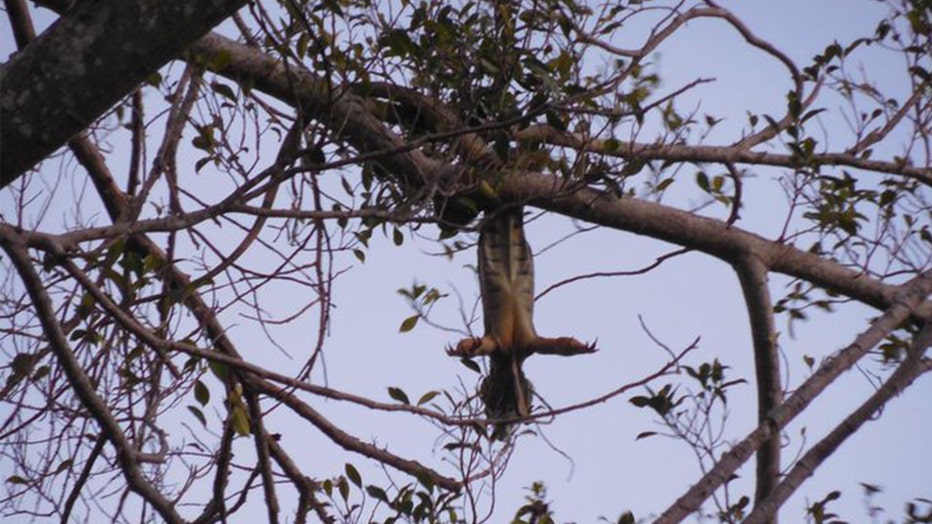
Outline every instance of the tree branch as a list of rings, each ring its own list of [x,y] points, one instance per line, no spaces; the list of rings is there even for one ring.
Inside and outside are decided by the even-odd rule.
[[[50,28],[0,67],[0,109],[4,114],[0,127],[0,137],[5,153],[0,160],[0,189],[9,184],[78,133],[89,126],[149,75],[176,56],[192,42],[245,4],[247,0],[109,0],[90,2],[79,2]]]
[[[139,495],[155,509],[165,522],[180,523],[184,521],[175,510],[173,504],[163,497],[161,493],[150,484],[141,471],[134,446],[128,440],[106,404],[96,392],[93,385],[75,356],[61,326],[56,320],[56,315],[50,298],[43,282],[29,259],[25,243],[7,227],[1,227],[0,232],[0,246],[6,251],[17,270],[30,298],[49,344],[77,397],[100,426],[103,437],[110,441],[114,448],[124,476],[130,489]]]
[[[847,347],[836,355],[827,359],[787,400],[768,415],[769,421],[760,425],[730,450],[696,483],[664,512],[655,524],[677,524],[697,510],[705,499],[731,478],[735,471],[777,431],[781,430],[809,405],[809,403],[845,371],[849,369],[886,336],[907,320],[914,309],[932,293],[932,270],[923,273],[901,287],[897,297],[889,309],[879,317]]]
[[[880,310],[890,307],[899,286],[887,284],[847,268],[836,262],[785,244],[780,244],[723,222],[652,202],[630,197],[614,197],[589,188],[567,188],[560,178],[539,173],[512,173],[505,181],[498,194],[508,201],[527,201],[538,207],[597,224],[662,240],[704,252],[731,263],[748,253],[753,253],[772,271],[807,280],[818,286],[852,298]],[[913,318],[920,322],[932,318],[932,302],[925,302],[913,310]]]
[[[810,477],[821,464],[836,451],[842,443],[868,421],[890,401],[904,391],[917,378],[924,373],[932,370],[932,361],[923,357],[923,353],[932,341],[932,324],[927,324],[915,338],[914,344],[898,367],[877,391],[804,455],[773,490],[767,498],[759,502],[742,524],[762,524],[775,517],[777,511],[805,480]]]
[[[629,160],[639,159],[669,161],[747,164],[792,168],[798,168],[801,160],[795,155],[753,151],[740,144],[725,146],[670,144],[651,144],[635,142],[589,138],[573,133],[560,131],[548,125],[539,124],[528,127],[517,134],[520,140],[540,140],[548,143]],[[847,152],[836,152],[814,153],[806,160],[818,165],[848,167],[902,176],[932,187],[932,168],[909,166],[902,162],[891,162],[869,159]]]
[[[768,284],[768,269],[753,253],[740,258],[733,266],[740,281],[750,322],[753,343],[758,399],[758,425],[769,424],[769,415],[783,400],[783,391],[780,381],[780,371],[776,329],[774,321],[772,301]],[[774,428],[770,439],[759,449],[756,459],[756,482],[755,501],[761,501],[770,493],[779,480],[781,468],[781,444],[780,431]]]
[[[565,186],[563,180],[554,176],[533,172],[515,172],[506,177],[497,195],[507,201],[532,203],[538,207],[616,229],[630,231],[701,251],[730,262],[745,253],[753,252],[773,271],[809,280],[819,286],[847,296],[881,310],[889,307],[897,288],[848,269],[835,262],[727,225],[723,222],[654,203],[631,198],[614,198],[592,189]],[[379,162],[403,183],[436,181],[458,176],[462,168],[428,157],[420,151],[406,149],[405,142],[365,109],[365,102],[347,91],[334,101],[322,80],[307,70],[286,69],[272,57],[216,34],[210,34],[192,46],[192,51],[209,56],[222,56],[228,59],[226,67],[217,73],[234,80],[248,81],[256,88],[289,104],[299,104],[312,115],[328,124],[337,135],[364,154],[382,151],[398,151],[380,158]],[[932,302],[915,308],[915,317],[920,320],[932,319]],[[932,184],[932,170],[927,175]]]

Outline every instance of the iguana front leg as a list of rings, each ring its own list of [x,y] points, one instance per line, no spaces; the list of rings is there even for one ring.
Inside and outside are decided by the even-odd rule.
[[[536,337],[529,345],[529,353],[533,353],[549,355],[569,356],[583,354],[593,353],[597,351],[596,342],[587,344],[580,341],[572,337],[558,337],[554,338],[540,337]]]

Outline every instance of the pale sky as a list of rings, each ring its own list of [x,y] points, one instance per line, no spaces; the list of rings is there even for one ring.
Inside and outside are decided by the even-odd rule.
[[[570,336],[600,343],[598,354],[570,358],[534,356],[524,366],[538,393],[555,408],[592,398],[655,371],[667,358],[640,328],[639,316],[657,338],[676,352],[701,336],[700,346],[685,362],[694,365],[717,358],[731,367],[728,374],[750,380],[731,392],[726,435],[736,442],[754,428],[756,404],[749,328],[737,278],[726,264],[701,254],[689,254],[672,260],[647,275],[582,281],[550,293],[536,304],[536,329],[544,336]],[[443,352],[462,335],[440,331],[421,322],[412,333],[399,334],[400,321],[412,314],[396,289],[423,282],[451,295],[439,303],[431,319],[461,329],[457,292],[470,310],[479,293],[471,265],[476,263],[473,249],[451,260],[435,256],[437,243],[413,240],[406,230],[406,243],[398,249],[389,238],[374,236],[364,265],[357,265],[351,254],[337,260],[338,269],[356,265],[337,280],[333,290],[334,312],[326,347],[327,385],[388,402],[387,386],[399,386],[414,400],[428,390],[457,389],[459,376],[471,388],[477,377]],[[641,390],[563,417],[539,429],[546,438],[520,438],[508,469],[499,483],[492,522],[507,522],[522,503],[527,485],[544,480],[557,522],[591,523],[603,516],[612,521],[629,508],[641,519],[659,514],[701,476],[692,452],[685,444],[660,437],[634,440],[642,431],[663,429],[650,411],[633,407],[627,400]],[[867,522],[860,483],[877,484],[885,490],[873,502],[887,509],[886,518],[896,519],[911,498],[932,495],[932,449],[928,444],[932,421],[927,399],[932,398],[932,380],[925,376],[847,442],[783,508],[783,523],[802,521],[807,504],[838,488],[843,496],[831,507],[844,521]],[[743,44],[735,32],[718,20],[696,20],[659,50],[653,60],[668,92],[700,76],[717,78],[683,98],[679,107],[726,118],[707,143],[729,143],[746,123],[746,110],[779,115],[789,83],[778,64]],[[782,49],[801,65],[831,43],[871,34],[883,5],[875,2],[793,0],[780,2],[723,1],[757,34]],[[535,260],[538,291],[567,277],[591,272],[635,270],[676,247],[625,232],[595,231],[574,237],[542,253],[543,248],[573,231],[576,225],[564,217],[548,215],[527,225],[528,241],[538,254]],[[378,413],[333,401],[312,399],[310,403],[352,434],[448,473],[433,425],[407,415]],[[794,324],[795,339],[788,334],[785,316],[778,317],[781,345],[789,368],[788,385],[795,388],[805,378],[804,355],[822,358],[850,343],[877,311],[848,304],[832,314],[814,313],[808,322]],[[340,475],[345,461],[357,465],[367,483],[386,485],[384,474],[376,463],[342,451],[304,422],[281,416],[267,428],[282,435],[282,444],[310,474]],[[865,375],[854,370],[843,377],[788,429],[784,463],[819,439],[874,391]],[[755,168],[747,186],[746,206],[738,226],[771,238],[780,232],[786,207],[773,170]],[[307,315],[280,329],[276,340],[294,359],[282,355],[272,367],[287,372],[305,360],[318,326]],[[278,353],[249,320],[229,313],[225,320],[245,357]],[[873,49],[864,68],[870,78],[902,95],[899,57]],[[732,486],[732,495],[752,495],[753,460]],[[772,275],[773,298],[784,296],[786,279]],[[268,308],[289,311],[288,288],[281,287],[282,302]],[[7,57],[13,44],[3,23],[2,55]],[[841,122],[827,117],[823,123],[831,140]],[[259,491],[249,512],[264,519]],[[236,456],[245,461],[252,449],[242,441]],[[671,205],[688,205],[671,190]],[[390,474],[402,484],[411,480],[394,472]],[[0,195],[5,210],[10,203],[8,195]],[[631,47],[633,41],[622,39],[615,43]],[[691,174],[676,183],[690,183]],[[53,177],[58,167],[45,168]],[[472,328],[481,331],[481,318]]]

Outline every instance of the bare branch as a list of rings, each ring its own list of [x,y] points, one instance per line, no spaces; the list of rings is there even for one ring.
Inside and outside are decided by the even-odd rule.
[[[932,360],[922,357],[932,341],[932,324],[927,324],[915,337],[913,346],[904,359],[886,381],[865,402],[849,415],[825,437],[811,448],[794,466],[764,500],[760,500],[753,510],[742,523],[747,524],[762,524],[773,518],[779,508],[816,469],[827,459],[852,435],[866,422],[872,419],[888,402],[901,393],[917,378],[923,374],[932,370]]]
[[[702,163],[769,165],[778,167],[797,168],[800,160],[789,154],[751,151],[744,143],[727,146],[664,144],[649,144],[608,139],[594,139],[567,132],[562,132],[545,125],[533,125],[517,134],[521,140],[543,140],[549,143],[630,160],[637,159],[667,161],[680,161]],[[834,166],[844,166],[882,173],[898,175],[916,180],[932,188],[932,168],[908,166],[901,162],[888,162],[864,158],[849,152],[813,153],[811,160],[815,165]]]
[[[100,397],[72,351],[66,335],[57,321],[54,309],[41,278],[36,272],[28,256],[25,244],[5,225],[0,228],[0,246],[6,251],[17,270],[28,292],[53,352],[62,366],[75,393],[100,426],[103,437],[110,441],[114,448],[130,489],[152,505],[166,522],[179,523],[184,521],[172,505],[145,477],[140,469],[136,451],[125,435],[107,405]]]
[[[768,268],[751,253],[735,262],[734,267],[740,281],[750,322],[753,343],[758,399],[758,425],[768,424],[770,413],[779,406],[783,398],[783,390],[780,383],[780,371],[777,338],[773,314],[773,306],[768,283]],[[755,501],[761,501],[770,493],[778,481],[781,469],[780,453],[781,449],[780,430],[774,430],[769,440],[763,444],[757,454]]]
[[[850,345],[834,356],[827,359],[812,376],[807,379],[787,400],[768,415],[768,421],[759,426],[722,456],[718,463],[674,503],[656,520],[656,524],[672,524],[680,522],[696,511],[705,499],[731,478],[732,474],[778,431],[782,430],[817,396],[845,371],[849,369],[888,334],[899,327],[910,315],[915,308],[932,293],[932,271],[927,271],[901,287],[896,299],[888,310],[874,321],[870,328],[860,334]]]

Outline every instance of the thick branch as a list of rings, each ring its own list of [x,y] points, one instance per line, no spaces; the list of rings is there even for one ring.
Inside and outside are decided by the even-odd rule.
[[[780,382],[780,369],[772,302],[768,282],[768,268],[751,253],[738,261],[734,266],[740,281],[750,322],[754,352],[758,399],[758,424],[763,425],[769,422],[768,415],[782,402],[783,392]],[[781,449],[780,432],[774,428],[771,438],[757,452],[755,501],[762,501],[778,482],[781,469],[780,453]]]
[[[510,173],[498,194],[506,201],[529,201],[538,207],[609,227],[641,234],[698,250],[732,263],[745,253],[754,253],[773,271],[805,279],[819,286],[839,293],[881,310],[889,308],[897,288],[848,269],[835,262],[727,225],[723,222],[654,203],[630,198],[614,198],[588,188],[565,188],[561,179],[539,173]],[[411,181],[413,172],[422,181],[443,179],[461,172],[456,166],[430,158],[419,151],[407,150],[403,139],[395,134],[365,109],[365,102],[352,93],[343,92],[337,100],[332,100],[322,80],[306,70],[286,69],[279,61],[254,49],[212,33],[196,43],[192,49],[208,56],[223,56],[229,61],[219,74],[237,80],[248,81],[258,89],[291,104],[300,104],[308,111],[329,124],[332,130],[363,154],[392,151],[397,152],[380,158],[379,162],[403,182]],[[919,306],[914,314],[917,319],[932,319],[932,303]]]
[[[721,457],[714,467],[662,514],[655,524],[674,524],[682,521],[699,508],[702,503],[717,489],[731,478],[735,471],[749,459],[751,455],[773,436],[775,432],[783,429],[839,376],[851,367],[886,336],[901,325],[915,308],[932,293],[932,271],[927,271],[903,286],[891,307],[849,345],[834,357],[830,357],[782,404],[769,414],[769,422],[758,427]]]
[[[628,197],[618,198],[587,188],[566,189],[559,178],[538,173],[516,173],[509,176],[499,193],[505,200],[528,201],[538,207],[597,224],[666,241],[707,253],[730,263],[737,261],[747,253],[752,253],[773,271],[810,281],[817,286],[839,293],[881,310],[890,307],[898,288],[849,269],[832,260],[800,250],[790,245],[780,244],[736,227],[730,227],[724,222],[651,202]],[[915,308],[912,316],[920,322],[932,318],[932,303],[926,302]]]
[[[180,53],[183,49],[245,4],[244,0],[108,0],[79,2],[42,35],[0,67],[0,109],[5,117],[0,122],[0,140],[4,153],[0,159],[0,188],[7,185],[94,122],[142,81]]]
[[[4,2],[17,45],[20,49],[26,46],[29,42],[35,38],[35,29],[28,11],[25,0],[5,0]]]
[[[327,504],[319,502],[315,494],[321,489],[317,483],[305,475],[294,461],[284,451],[274,438],[267,437],[270,453],[299,492],[299,505],[295,519],[296,523],[306,522],[305,508],[310,507],[316,514],[320,522],[327,524],[335,524],[337,520],[326,512]]]
[[[347,92],[334,92],[328,82],[304,69],[289,67],[272,56],[212,32],[191,46],[191,53],[210,57],[229,56],[232,61],[217,73],[232,79],[250,81],[256,89],[296,107],[304,113],[324,122],[336,136],[352,144],[359,152],[400,151],[379,161],[404,185],[417,188],[433,181],[451,167],[431,159],[418,150],[406,150],[405,141],[383,125],[381,121],[368,111],[362,98]]]

